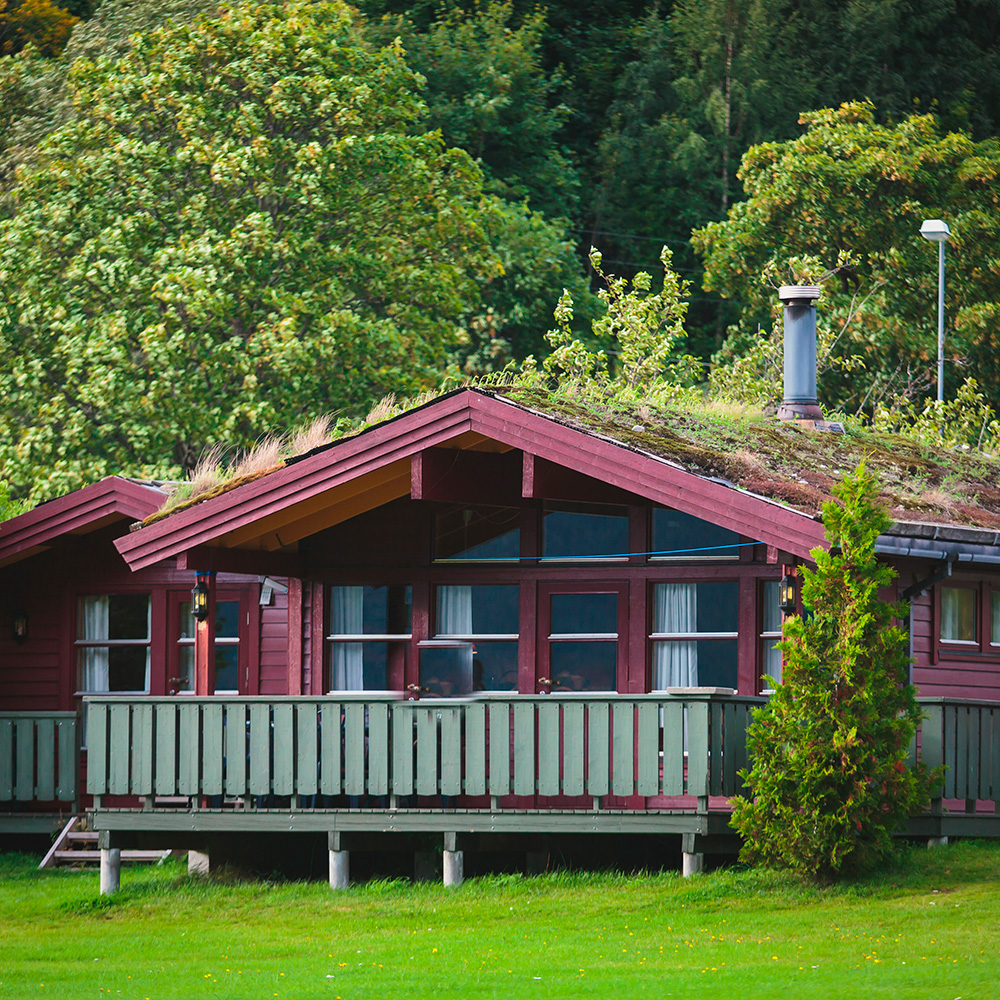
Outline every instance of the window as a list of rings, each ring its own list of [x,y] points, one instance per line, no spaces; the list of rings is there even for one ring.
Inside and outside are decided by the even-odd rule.
[[[518,668],[518,612],[519,590],[517,585],[446,585],[436,589],[436,630],[434,639],[420,646],[420,685],[428,694],[445,696],[487,690],[513,690],[517,688]]]
[[[412,596],[410,586],[394,585],[390,586],[333,586],[330,590],[330,631],[327,638],[330,651],[328,689],[334,691],[386,690],[388,686],[388,677],[392,658],[405,656],[402,644],[411,638]]]
[[[438,513],[435,522],[435,556],[436,560],[502,561],[517,560],[520,555],[520,508],[480,505],[455,505]]]
[[[150,623],[151,603],[149,593],[127,593],[80,597],[78,605],[77,640],[76,638],[79,693],[99,693],[116,692],[147,693],[149,689],[150,653]]]
[[[717,560],[738,558],[740,536],[734,532],[678,510],[657,507],[652,509],[652,551],[663,554],[650,557],[654,559],[708,559]]]
[[[1000,654],[1000,588],[995,590],[986,582],[978,585],[942,586],[939,592],[939,635],[941,651],[959,654]]]
[[[775,645],[782,635],[783,616],[779,604],[779,581],[769,581],[762,584],[761,590],[762,598],[761,629],[759,637],[759,659],[764,693],[772,690],[765,678],[769,677],[780,683],[782,678],[782,655]]]
[[[557,505],[546,504],[543,513],[543,537],[542,554],[544,558],[570,560],[604,558],[627,558],[628,546],[628,510],[625,506],[602,504],[565,503]]]
[[[239,691],[240,601],[218,599],[216,603],[215,638],[215,668],[214,689],[216,693],[230,693]],[[178,641],[178,675],[176,679],[176,691],[193,692],[195,688],[195,635],[197,622],[191,611],[191,601],[184,601],[179,604],[180,625]]]
[[[697,583],[658,583],[653,585],[652,643],[653,657],[653,690],[663,690],[670,687],[713,686],[737,687],[737,650],[738,582],[701,582]]]
[[[543,592],[548,598],[548,675],[552,691],[615,691],[618,685],[620,616],[623,603],[621,591],[617,588],[610,592]]]

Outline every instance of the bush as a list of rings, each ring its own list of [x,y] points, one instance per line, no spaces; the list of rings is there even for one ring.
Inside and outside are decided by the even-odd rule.
[[[907,816],[926,807],[933,778],[921,764],[912,770],[907,764],[908,748],[921,717],[913,686],[908,681],[908,636],[896,623],[906,615],[906,606],[881,600],[878,592],[890,584],[896,573],[875,558],[875,539],[892,524],[886,512],[876,503],[874,478],[862,464],[833,490],[838,501],[824,504],[823,519],[831,550],[813,549],[816,570],[802,568],[802,598],[810,614],[786,620],[781,648],[784,657],[783,678],[767,706],[757,712],[747,735],[752,769],[742,774],[754,797],[734,799],[732,824],[744,837],[743,859],[794,870],[822,881],[873,866],[891,850],[893,832]]]

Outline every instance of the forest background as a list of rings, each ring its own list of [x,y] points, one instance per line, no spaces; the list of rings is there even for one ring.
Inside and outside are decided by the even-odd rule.
[[[919,237],[921,219],[939,217],[950,224],[948,397],[964,401],[953,443],[980,447],[998,437],[994,411],[1000,408],[1000,0],[717,0],[440,3],[361,0],[356,11],[334,2],[243,5],[220,15],[206,0],[0,1],[0,479],[10,480],[10,497],[36,501],[112,473],[167,477],[190,471],[211,445],[246,447],[265,433],[325,412],[350,421],[386,392],[409,393],[547,353],[553,312],[565,288],[573,297],[572,331],[615,356],[613,335],[600,342],[603,275],[587,254],[597,247],[608,273],[661,275],[661,247],[688,284],[683,334],[670,342],[675,355],[692,355],[736,401],[768,406],[776,392],[773,284],[828,276],[820,308],[823,404],[892,426],[918,422],[933,391],[936,338],[936,248]]]

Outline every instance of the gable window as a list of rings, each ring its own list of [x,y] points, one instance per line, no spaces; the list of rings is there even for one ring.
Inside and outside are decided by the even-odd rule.
[[[759,637],[759,660],[761,667],[760,671],[764,693],[769,693],[772,689],[766,678],[771,678],[780,683],[782,679],[782,653],[775,645],[782,637],[783,618],[779,603],[779,581],[768,581],[761,585],[762,610],[761,615],[761,629]]]
[[[738,582],[700,582],[696,583],[654,583],[652,612],[653,690],[663,690],[672,687],[713,686],[737,687],[737,654]]]
[[[573,503],[546,504],[543,511],[542,556],[548,559],[573,560],[607,558],[627,559],[628,545],[628,509],[624,506],[608,504]]]
[[[483,505],[455,505],[439,512],[435,519],[435,559],[442,560],[487,561],[516,561],[520,555],[520,508]]]
[[[429,694],[446,696],[484,690],[515,690],[518,677],[518,612],[519,590],[518,585],[445,585],[436,589],[436,632],[433,640],[423,644],[420,653],[420,687]]]
[[[986,582],[978,585],[942,586],[939,591],[939,647],[942,652],[951,652],[957,654],[987,654],[1000,655],[1000,588],[995,589]]]
[[[327,636],[329,650],[328,691],[387,690],[391,658],[404,656],[403,644],[411,639],[412,596],[410,586],[334,586],[330,588],[330,630]]]
[[[738,558],[740,538],[739,534],[679,510],[654,506],[652,510],[652,550],[657,553],[652,559],[702,560],[725,560]]]

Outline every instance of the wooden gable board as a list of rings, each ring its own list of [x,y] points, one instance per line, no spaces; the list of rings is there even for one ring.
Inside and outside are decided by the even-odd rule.
[[[568,467],[632,493],[679,509],[802,557],[823,540],[822,524],[810,517],[776,503],[691,473],[664,459],[558,421],[482,391],[467,389],[448,395],[345,440],[312,453],[269,475],[166,518],[115,542],[130,567],[137,570],[200,544],[227,545],[227,538],[247,544],[267,545],[252,527],[266,520],[270,532],[276,524],[300,522],[300,511],[314,511],[329,491],[434,446],[441,446],[470,431]]]

